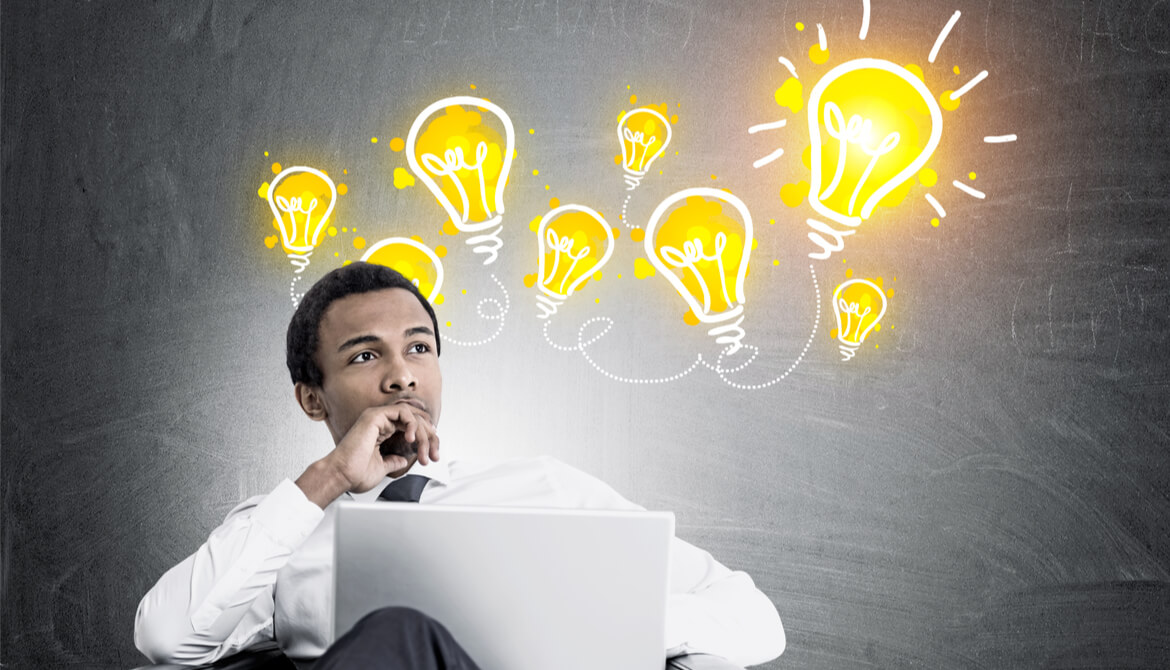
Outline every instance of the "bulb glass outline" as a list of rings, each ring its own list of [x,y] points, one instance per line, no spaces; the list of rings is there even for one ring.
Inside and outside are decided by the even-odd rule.
[[[282,170],[268,186],[267,200],[278,224],[283,248],[292,256],[307,257],[316,247],[334,209],[337,199],[337,189],[332,180],[322,171],[306,166],[293,166]],[[322,213],[317,196],[325,194],[319,191],[323,185],[328,190],[330,197]],[[279,192],[288,189],[291,184],[293,191],[300,187],[302,192],[288,195]],[[299,220],[303,217],[303,225]]]
[[[539,290],[546,295],[557,300],[564,300],[606,264],[613,253],[614,239],[612,228],[598,212],[584,205],[568,204],[557,207],[545,214],[538,227],[538,266],[537,281]],[[579,225],[571,226],[569,230],[556,231],[555,223],[570,213],[580,213],[589,217],[589,223],[596,223],[605,234],[605,249],[600,259],[591,265],[577,267],[581,260],[589,258],[591,249],[587,246],[574,247],[579,239],[591,237],[590,232]],[[547,259],[549,255],[554,256],[550,268]],[[594,240],[600,236],[593,234]]]
[[[864,58],[845,62],[835,67],[819,80],[810,93],[808,104],[808,120],[811,145],[811,173],[809,200],[814,210],[832,221],[854,227],[871,216],[873,210],[884,197],[918,172],[933,154],[941,139],[942,127],[941,110],[933,95],[923,82],[903,67],[882,59]],[[858,198],[866,190],[867,182],[880,160],[910,140],[896,131],[884,132],[869,116],[850,109],[843,110],[836,100],[821,101],[827,88],[845,78],[865,70],[878,70],[893,75],[911,87],[925,107],[931,123],[929,137],[915,156],[891,177],[887,177],[858,204]],[[822,172],[828,149],[821,132],[838,142],[836,149],[836,169],[828,184]],[[839,189],[850,189],[850,199],[845,207],[831,207],[824,202],[836,194]],[[846,156],[855,156],[859,152],[868,157],[862,170],[846,169]],[[880,92],[875,92],[872,97],[884,100]]]
[[[834,290],[832,302],[837,322],[838,339],[843,360],[849,360],[864,341],[871,331],[877,326],[887,309],[887,301],[882,289],[872,282],[864,279],[853,279],[842,283]]]

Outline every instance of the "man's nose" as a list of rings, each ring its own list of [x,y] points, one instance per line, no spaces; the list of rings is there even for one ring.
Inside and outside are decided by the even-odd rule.
[[[389,391],[412,389],[416,386],[416,380],[409,366],[402,356],[390,356],[386,358],[387,364],[384,372],[383,385],[384,390]]]

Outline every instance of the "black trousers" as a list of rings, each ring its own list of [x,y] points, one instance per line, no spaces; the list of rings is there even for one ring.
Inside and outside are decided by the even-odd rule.
[[[404,607],[389,607],[372,612],[363,618],[348,632],[336,640],[313,666],[313,670],[480,670],[476,664],[458,644],[442,624],[417,610]]]

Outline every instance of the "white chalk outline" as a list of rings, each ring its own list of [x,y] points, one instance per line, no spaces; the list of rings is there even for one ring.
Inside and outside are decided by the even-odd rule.
[[[986,199],[986,194],[956,180],[951,184],[958,189],[978,199]]]
[[[375,252],[385,247],[399,244],[408,246],[423,252],[429,258],[436,269],[436,280],[427,298],[428,302],[433,302],[440,292],[444,276],[444,270],[440,258],[430,247],[413,239],[402,237],[391,237],[379,241],[367,249],[360,260],[367,263]],[[416,287],[420,286],[418,278],[412,278],[412,282]]]
[[[928,59],[928,63],[934,63],[940,49],[953,27],[957,22],[961,15],[960,11],[956,10],[938,36],[930,52]]]
[[[737,329],[739,321],[729,324],[724,323],[742,316],[745,301],[744,284],[754,237],[753,226],[750,212],[742,200],[728,192],[708,187],[695,187],[679,191],[665,198],[653,212],[645,232],[644,247],[648,259],[673,286],[701,322],[711,324],[725,324],[708,331],[720,341],[728,340],[733,348],[732,353],[740,347],[738,338],[742,338],[743,331],[730,335],[726,334]],[[655,246],[655,235],[658,226],[670,207],[692,196],[715,199],[730,204],[740,213],[744,227],[744,247],[736,274],[735,295],[736,306],[716,314],[709,314],[675,274],[660,257]],[[722,287],[726,293],[726,275],[721,273]],[[720,263],[722,259],[721,252],[718,256]],[[725,300],[730,305],[732,300]]]
[[[940,218],[946,218],[946,211],[938,200],[930,193],[926,193],[923,197],[928,201],[938,214]]]
[[[509,116],[501,107],[485,99],[472,96],[453,96],[436,101],[427,107],[417,116],[410,129],[406,143],[407,160],[411,169],[426,185],[442,206],[458,230],[462,232],[481,232],[500,223],[504,212],[504,189],[513,159],[515,140],[514,128]],[[454,174],[444,175],[453,180],[463,196],[465,211],[461,214],[443,191],[441,187],[419,163],[415,155],[415,146],[418,135],[425,121],[438,110],[457,105],[485,109],[493,113],[505,128],[505,148],[501,170],[495,181],[495,216],[485,207],[485,214],[489,217],[486,221],[469,223],[469,205],[461,184]],[[486,205],[486,186],[483,181],[482,168],[480,171],[481,202]],[[468,240],[469,244],[478,242],[474,239]],[[495,234],[480,237],[491,237],[499,233],[498,229]]]
[[[843,225],[855,227],[870,216],[874,207],[890,192],[919,171],[927,162],[939,144],[942,132],[942,118],[941,111],[933,95],[923,82],[904,68],[886,60],[871,58],[850,60],[835,67],[817,82],[810,95],[808,120],[811,145],[811,183],[809,193],[809,201],[814,210],[823,216]],[[830,209],[821,202],[821,161],[822,142],[819,122],[821,97],[827,87],[841,77],[854,71],[871,68],[886,71],[904,80],[922,97],[930,113],[932,125],[930,138],[917,157],[900,172],[872,193],[862,206],[859,216],[840,214]]]
[[[325,229],[337,201],[338,195],[336,187],[332,179],[318,169],[306,166],[293,166],[282,170],[269,184],[267,198],[271,209],[278,222],[284,248],[288,252],[287,256],[296,268],[295,272],[299,274],[309,265],[309,257],[317,245],[321,234]],[[317,203],[315,199],[309,207],[308,213],[300,209],[300,199],[295,197],[296,211],[284,210],[291,220],[291,232],[286,225],[282,210],[277,204],[275,192],[278,184],[294,173],[309,173],[323,180],[330,189],[331,199],[324,213],[313,230],[312,240],[309,241],[309,225],[312,220],[312,212]],[[304,244],[294,244],[293,240],[297,237],[297,223],[295,215],[297,212],[307,214],[303,231]],[[293,203],[281,197],[290,207]]]
[[[959,89],[950,93],[949,96],[952,100],[958,100],[975,86],[988,76],[988,71],[984,70],[977,75]]]
[[[870,4],[870,0],[863,0],[863,17],[859,35],[859,39],[863,41],[866,39],[869,27],[871,10]]]
[[[825,32],[821,23],[817,23],[818,35],[818,45],[821,51],[828,51],[827,40]]]
[[[786,67],[791,74],[793,78],[798,79],[799,78],[794,65],[791,60],[783,56],[778,57],[778,62]]]
[[[780,158],[784,153],[784,149],[782,148],[776,150],[768,155],[753,162],[753,168],[759,168]]]
[[[1016,134],[1007,134],[1009,135],[991,136],[985,136],[982,140],[986,143],[1003,143],[1014,142],[1018,139]]]
[[[887,301],[883,290],[874,283],[865,279],[853,279],[842,283],[833,291],[833,306],[838,326],[838,334],[839,348],[845,361],[850,360],[868,335],[879,322],[887,310]],[[858,321],[854,330],[858,335],[852,339],[845,336],[853,324],[851,318],[843,323],[842,318],[843,311],[847,314],[857,314],[858,303],[844,303],[844,299],[839,297],[841,293],[846,287],[858,283],[867,285],[881,298],[881,311],[862,333],[861,328],[865,318],[870,312],[869,307],[865,314],[858,314]]]
[[[612,256],[614,245],[613,229],[600,213],[585,205],[573,204],[565,204],[549,211],[542,218],[537,231],[538,259],[537,288],[546,295],[537,295],[538,307],[542,312],[537,318],[547,318],[556,312],[557,307],[594,273],[600,271]],[[545,286],[554,278],[560,258],[559,250],[550,275],[545,277],[545,257],[548,251],[549,242],[546,238],[546,233],[556,233],[548,227],[565,212],[582,212],[599,223],[606,232],[607,246],[601,259],[587,272],[584,272],[570,284],[566,292],[554,291]],[[565,281],[572,274],[573,266],[565,275]]]
[[[754,134],[761,131],[781,128],[786,126],[786,119],[782,119],[778,121],[758,124],[751,126],[748,130],[748,134]]]
[[[659,112],[649,107],[640,107],[623,114],[617,125],[617,134],[622,153],[622,166],[625,173],[625,181],[628,190],[634,190],[653,164],[665,151],[670,142],[672,135],[672,127],[669,121]],[[647,112],[658,118],[666,129],[666,136],[657,152],[649,156],[643,151],[642,159],[638,166],[643,169],[639,170],[634,169],[631,164],[637,154],[637,146],[648,147],[657,137],[652,135],[650,142],[643,144],[637,141],[644,134],[627,129],[626,123],[634,114],[640,112]],[[627,142],[632,146],[627,150]]]

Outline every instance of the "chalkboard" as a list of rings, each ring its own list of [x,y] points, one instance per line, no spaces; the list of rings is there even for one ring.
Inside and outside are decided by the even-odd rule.
[[[632,501],[677,513],[679,535],[750,575],[783,617],[789,648],[767,668],[1164,668],[1170,663],[1170,3],[1163,0],[910,3],[904,0],[431,0],[317,3],[194,0],[180,3],[5,2],[3,17],[2,348],[2,647],[4,668],[132,668],[144,661],[131,640],[136,602],[165,570],[193,551],[239,500],[267,492],[331,448],[329,434],[298,411],[283,360],[284,330],[299,294],[324,273],[396,236],[442,250],[443,444],[453,459],[550,454],[603,479]],[[914,109],[938,108],[941,137],[926,161],[863,218],[812,186],[812,125],[825,134],[831,70],[867,58],[893,64],[867,95],[928,89]],[[513,127],[514,145],[493,259],[456,226],[409,159],[412,123],[434,102],[462,96],[501,108]],[[736,220],[734,238],[749,244],[741,297],[707,297],[738,315],[707,324],[667,278],[686,271],[648,258],[658,206],[690,188]],[[539,226],[552,209],[571,204],[594,209],[615,234],[607,264],[570,295],[542,293]],[[275,225],[267,194],[288,167],[319,169],[337,189],[330,221],[301,272]],[[660,156],[630,167],[619,128],[641,108],[657,112]],[[835,312],[885,302],[881,325],[850,345]],[[878,293],[842,301],[836,290],[856,278],[872,282]],[[838,143],[826,134],[815,163],[830,172]],[[897,140],[929,144],[929,122]],[[662,227],[685,198],[659,212]]]

